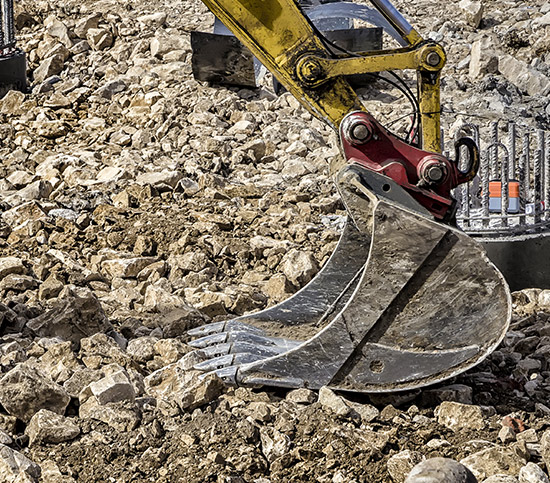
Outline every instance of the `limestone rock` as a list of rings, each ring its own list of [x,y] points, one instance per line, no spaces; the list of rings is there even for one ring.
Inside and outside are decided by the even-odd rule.
[[[459,2],[459,6],[463,12],[467,21],[472,27],[477,28],[479,27],[483,19],[484,7],[482,1],[462,0]]]
[[[509,55],[499,56],[498,65],[499,70],[504,76],[508,80],[522,91],[531,96],[546,96],[550,91],[550,78],[534,69],[525,63]]]
[[[33,73],[35,82],[42,82],[46,79],[54,75],[58,74],[63,70],[64,66],[64,57],[60,54],[56,54],[44,60],[39,66]]]
[[[299,286],[304,285],[312,279],[318,271],[319,267],[315,259],[311,253],[294,249],[293,249],[285,255],[281,263],[283,272],[290,282]]]
[[[101,379],[91,383],[89,387],[91,392],[97,400],[99,404],[104,405],[110,403],[125,401],[135,401],[135,391],[126,374],[124,371],[120,371],[113,374],[108,375]]]
[[[9,257],[4,257],[0,258],[0,280],[8,275],[13,274],[22,274],[26,272],[23,262],[20,258],[11,256]]]
[[[71,440],[75,438],[80,434],[80,427],[70,419],[43,408],[35,414],[31,419],[25,431],[29,438],[29,445],[48,443],[59,443]]]
[[[534,463],[530,462],[521,469],[519,473],[519,483],[550,483],[550,481],[548,477],[540,467]]]
[[[12,449],[0,443],[0,481],[7,483],[32,482],[37,482],[41,474],[41,467],[19,452]]]
[[[465,429],[474,430],[479,430],[485,428],[485,423],[482,410],[479,406],[462,404],[460,403],[446,401],[437,407],[435,412],[439,423],[455,431],[460,431]]]
[[[471,472],[463,465],[451,459],[445,458],[431,458],[417,464],[409,474],[404,483],[477,483],[477,480]]]
[[[64,340],[72,341],[75,348],[82,338],[89,334],[110,330],[110,325],[100,304],[96,297],[89,289],[67,285],[53,305],[52,309],[28,322],[27,327],[39,336],[48,337],[60,337]]]
[[[491,40],[488,38],[482,38],[473,42],[470,55],[469,73],[469,77],[474,80],[486,74],[498,72],[499,59],[497,54],[492,46]]]
[[[524,458],[521,456],[512,448],[493,447],[479,451],[461,460],[460,463],[469,468],[470,470],[478,480],[483,480],[491,476],[499,474],[512,475],[517,475],[526,462]]]
[[[63,414],[70,400],[69,396],[63,388],[54,382],[43,372],[28,364],[20,364],[2,377],[0,381],[0,402],[7,412],[25,422],[29,422],[33,415],[41,409],[47,409],[58,414]]]
[[[387,462],[387,469],[393,482],[398,483],[403,483],[408,475],[414,467],[422,461],[425,458],[418,452],[407,450],[403,450],[389,458]]]

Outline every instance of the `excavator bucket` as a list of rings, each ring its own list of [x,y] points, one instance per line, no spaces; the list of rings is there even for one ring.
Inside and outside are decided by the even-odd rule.
[[[489,260],[481,246],[458,229],[435,221],[428,211],[391,179],[354,163],[341,168],[335,181],[348,213],[348,220],[337,248],[325,266],[313,280],[288,300],[258,313],[199,327],[188,332],[197,338],[190,342],[204,360],[195,367],[207,374],[214,373],[227,382],[238,385],[261,385],[292,388],[305,387],[315,389],[325,386],[342,390],[373,393],[415,389],[450,378],[477,364],[495,349],[504,336],[511,320],[511,299],[508,287],[501,274]]]

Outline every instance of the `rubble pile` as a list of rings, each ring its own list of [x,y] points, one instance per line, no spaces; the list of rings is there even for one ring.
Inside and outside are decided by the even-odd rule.
[[[180,2],[20,0],[16,5],[18,40],[29,60],[30,92],[7,92],[0,105],[0,481],[57,483],[110,481],[269,482],[287,481],[352,482],[404,482],[415,465],[434,458],[449,458],[464,465],[448,469],[481,482],[547,482],[550,465],[550,367],[550,290],[530,289],[515,294],[515,320],[501,347],[477,368],[442,385],[411,393],[369,396],[335,394],[331,389],[282,391],[224,387],[216,377],[199,380],[186,331],[199,325],[254,311],[285,299],[309,281],[332,254],[344,222],[344,210],[330,178],[327,164],[339,154],[336,139],[330,128],[311,116],[287,93],[276,97],[266,80],[260,89],[219,88],[194,81],[191,74],[189,31],[211,29],[213,18],[198,0]],[[419,0],[396,3],[422,33],[443,43],[449,56],[442,93],[447,127],[474,115],[493,119],[507,116],[537,128],[549,127],[550,2],[463,1],[447,5]],[[375,115],[390,116],[396,107],[371,90]],[[431,463],[410,475],[411,483]]]

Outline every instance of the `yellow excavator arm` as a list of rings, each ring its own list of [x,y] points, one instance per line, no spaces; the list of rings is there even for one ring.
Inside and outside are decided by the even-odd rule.
[[[345,116],[354,111],[365,109],[344,77],[353,74],[361,74],[392,70],[415,69],[419,74],[419,101],[421,114],[422,148],[435,153],[440,153],[440,118],[439,75],[446,59],[442,47],[433,42],[426,42],[414,28],[385,0],[372,0],[373,4],[386,18],[407,43],[407,47],[379,52],[369,52],[358,54],[343,53],[337,56],[333,55],[316,29],[293,0],[203,0],[208,7],[256,56],[277,78],[310,112],[338,128]]]
[[[474,177],[479,163],[477,146],[467,137],[457,143],[457,152],[466,147],[469,155],[469,167],[460,169],[458,156],[453,162],[440,154],[440,114],[439,81],[446,54],[435,42],[425,41],[386,0],[370,0],[403,41],[400,49],[354,54],[343,51],[337,54],[293,0],[203,0],[211,10],[254,54],[306,108],[338,129],[345,165],[334,178],[349,217],[336,250],[318,275],[290,299],[257,313],[192,329],[188,334],[199,337],[189,343],[198,349],[196,356],[205,360],[194,367],[232,384],[319,388],[323,386],[352,391],[383,392],[414,389],[455,376],[483,360],[501,342],[511,319],[511,296],[503,277],[489,261],[480,245],[451,225],[454,203],[450,190]],[[418,103],[421,115],[421,134],[416,144],[400,139],[377,122],[361,103],[347,81],[346,75],[412,68],[418,72]]]

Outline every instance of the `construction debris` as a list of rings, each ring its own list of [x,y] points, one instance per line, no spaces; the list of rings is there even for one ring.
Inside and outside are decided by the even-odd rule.
[[[130,2],[16,1],[18,43],[26,52],[33,77],[30,94],[9,92],[0,102],[1,160],[0,282],[4,280],[0,309],[0,480],[7,481],[76,481],[253,481],[389,482],[393,476],[402,481],[419,460],[445,457],[464,464],[481,482],[543,481],[550,462],[549,399],[550,305],[545,290],[516,292],[514,322],[502,345],[482,365],[445,385],[420,392],[373,398],[306,390],[274,392],[224,387],[215,380],[200,382],[192,368],[198,356],[187,356],[187,330],[213,319],[231,317],[264,308],[295,292],[328,259],[339,237],[344,213],[326,170],[327,162],[339,152],[328,128],[311,118],[287,93],[277,98],[266,83],[260,90],[218,89],[195,82],[191,76],[189,30],[209,30],[213,21],[199,1],[146,3],[136,0]],[[498,68],[498,58],[509,55],[529,68],[524,73],[548,78],[550,43],[545,21],[550,8],[543,0],[531,4],[484,1],[483,23],[475,30],[458,4],[416,1],[395,3],[424,32],[440,35],[449,57],[442,93],[446,129],[472,119],[468,115],[512,118],[532,129],[549,129],[550,108],[544,95],[528,95],[521,78],[510,77]],[[482,41],[480,52],[497,61],[470,78],[471,46]],[[381,118],[404,112],[405,101],[396,108],[382,93],[369,105]],[[56,69],[43,78],[37,69],[45,62]]]

